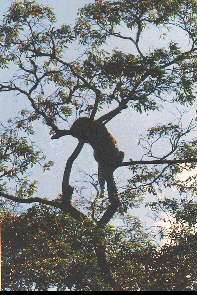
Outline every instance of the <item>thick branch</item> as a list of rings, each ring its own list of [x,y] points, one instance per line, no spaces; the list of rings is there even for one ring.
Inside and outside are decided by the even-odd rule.
[[[99,267],[103,276],[104,281],[108,284],[110,284],[113,289],[113,291],[119,291],[123,290],[119,284],[116,281],[113,276],[110,268],[109,263],[107,260],[106,253],[105,245],[103,245],[103,238],[101,240],[100,236],[96,241],[94,241],[94,246],[98,264]],[[103,237],[104,236],[102,234],[101,237]]]
[[[55,133],[51,138],[52,139],[58,139],[63,136],[70,135],[71,135],[71,134],[70,130],[56,130]]]
[[[73,206],[69,204],[69,205],[63,207],[61,201],[60,203],[58,199],[50,201],[46,199],[43,199],[38,197],[34,197],[26,199],[20,198],[6,193],[0,192],[0,197],[4,198],[11,201],[16,202],[14,203],[27,204],[38,203],[42,205],[52,206],[52,207],[60,209],[66,213],[71,214],[69,215],[75,219],[75,220],[80,221],[87,220],[88,218],[82,213],[78,210],[73,207]]]
[[[57,208],[61,208],[60,207],[59,203],[55,201],[51,201],[37,197],[34,197],[26,199],[21,198],[17,197],[14,196],[6,193],[0,192],[0,197],[2,197],[11,201],[18,203],[24,204],[39,203],[39,204],[52,206]]]
[[[146,165],[159,164],[163,165],[164,164],[175,165],[173,164],[192,163],[197,163],[197,158],[185,158],[187,159],[183,159],[163,160],[146,160],[136,161],[124,162],[119,165],[119,167],[127,166],[138,165]]]
[[[70,204],[70,203],[72,196],[73,188],[69,185],[70,173],[71,175],[72,166],[74,162],[80,153],[83,147],[84,143],[85,142],[79,141],[79,142],[77,146],[72,154],[67,161],[66,166],[64,172],[62,184],[62,193],[63,203],[66,204]]]
[[[125,101],[125,102],[123,101],[121,102],[120,103],[118,107],[117,107],[113,110],[106,114],[102,116],[98,119],[96,121],[100,123],[106,124],[107,123],[117,115],[121,113],[122,110],[127,108],[127,103],[129,102]]]
[[[90,119],[93,120],[94,120],[96,113],[98,109],[99,103],[101,99],[102,96],[100,91],[97,91],[96,93],[96,97],[92,112],[91,111]]]

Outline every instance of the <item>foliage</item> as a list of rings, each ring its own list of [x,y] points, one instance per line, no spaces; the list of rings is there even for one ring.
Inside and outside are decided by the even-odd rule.
[[[91,229],[83,228],[68,216],[63,214],[59,211],[50,209],[46,207],[34,207],[20,216],[9,214],[4,215],[3,232],[3,239],[5,244],[4,253],[4,267],[5,271],[3,275],[5,289],[20,290],[48,290],[50,287],[58,290],[110,290],[109,286],[104,283],[96,262],[96,258],[92,241]],[[119,280],[126,290],[182,290],[191,289],[196,280],[196,235],[192,234],[178,235],[176,231],[173,234],[172,243],[167,244],[160,249],[157,249],[140,230],[139,224],[135,226],[135,222],[132,218],[125,229],[116,229],[112,227],[107,227],[107,250],[111,266],[118,281]]]

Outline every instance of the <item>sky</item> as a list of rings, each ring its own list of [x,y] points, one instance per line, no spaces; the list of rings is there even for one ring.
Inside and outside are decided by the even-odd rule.
[[[139,160],[141,155],[138,144],[139,134],[144,133],[146,129],[156,124],[160,124],[166,121],[174,121],[175,117],[175,109],[168,105],[167,111],[157,111],[146,114],[138,114],[130,112],[126,110],[119,115],[111,122],[107,126],[112,134],[117,139],[120,150],[125,151],[125,160],[133,159],[134,160]],[[39,169],[35,169],[33,175],[39,182],[39,188],[38,195],[42,197],[55,198],[61,191],[61,185],[64,168],[67,159],[74,149],[78,141],[70,137],[65,137],[56,141],[52,141],[48,133],[48,129],[37,124],[37,134],[35,139],[36,143],[47,155],[49,159],[54,161],[54,166],[50,171],[43,174]],[[53,7],[59,23],[66,23],[73,24],[77,16],[78,9],[84,5],[95,1],[85,0],[40,0],[39,2]],[[86,145],[76,162],[75,162],[71,177],[76,175],[79,182],[83,179],[83,171],[90,172],[96,172],[96,164],[93,158],[92,150],[90,146]],[[24,103],[24,100],[20,97],[14,97],[9,94],[0,95],[0,121],[8,119],[10,115],[15,115]],[[145,45],[149,50],[154,48],[154,44],[162,47],[168,40],[158,39],[158,32],[152,30],[151,34],[146,31],[141,46],[145,51]],[[183,48],[188,46],[187,39],[179,30],[170,32],[170,38],[174,39],[181,44]],[[130,43],[126,42],[122,43],[112,40],[105,47],[110,50],[111,48],[124,49],[127,53],[131,48]],[[124,183],[128,175],[127,169],[122,168],[116,173],[119,183]],[[14,1],[7,0],[0,0],[0,19],[8,6]]]

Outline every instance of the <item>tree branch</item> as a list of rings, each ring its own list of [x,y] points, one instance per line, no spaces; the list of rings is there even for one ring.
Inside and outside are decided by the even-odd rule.
[[[98,109],[99,103],[101,99],[102,96],[100,91],[96,92],[96,97],[94,105],[91,113],[90,118],[92,120],[94,120],[94,118]]]
[[[67,205],[71,203],[72,194],[73,192],[73,188],[70,186],[69,181],[72,168],[72,166],[74,162],[80,153],[84,145],[84,142],[80,141],[79,142],[77,146],[72,154],[69,158],[66,163],[66,166],[64,172],[62,184],[62,200],[64,205]]]
[[[55,133],[51,138],[52,139],[59,139],[59,138],[67,135],[71,135],[71,131],[69,130],[56,130]]]
[[[14,196],[3,192],[0,192],[0,197],[2,197],[11,201],[18,203],[24,204],[39,203],[39,204],[52,206],[58,208],[60,208],[60,204],[56,201],[51,201],[37,197],[34,197],[26,199],[21,198],[17,197]]]
[[[104,244],[103,246],[103,241],[104,237],[102,232],[101,235],[94,242],[94,246],[97,259],[98,266],[99,266],[102,273],[103,278],[106,283],[111,285],[113,291],[123,291],[122,287],[118,284],[114,278],[110,268],[109,263],[107,260],[106,253],[106,248]],[[102,240],[101,238],[102,236]]]
[[[123,102],[120,102],[118,107],[117,107],[113,110],[97,119],[96,121],[100,123],[106,124],[107,123],[117,115],[121,113],[122,110],[127,108],[128,106],[127,107],[127,101],[125,102],[126,101],[121,101]]]
[[[60,201],[58,199],[50,201],[51,200],[43,199],[38,197],[34,197],[26,199],[20,198],[6,193],[0,192],[0,197],[4,198],[11,201],[16,202],[14,203],[27,204],[38,203],[42,205],[52,206],[52,207],[60,209],[66,213],[70,214],[75,220],[79,221],[88,220],[88,217],[81,212],[75,208],[70,204],[69,204],[66,206],[62,206],[62,202],[58,202]]]
[[[38,83],[39,82],[35,83],[29,91],[29,92],[24,90],[21,88],[12,83],[13,84],[6,85],[0,84],[0,92],[9,91],[17,91],[22,94],[25,95],[31,104],[36,113],[37,114],[43,117],[47,125],[53,129],[55,131],[59,130],[58,129],[54,122],[51,118],[47,116],[45,112],[41,110],[37,107],[35,102],[33,98],[31,97],[31,93],[37,88],[38,84]],[[42,79],[44,76],[43,74]],[[41,81],[41,78],[40,79]]]
[[[118,167],[122,167],[136,165],[152,165],[156,164],[160,165],[167,164],[172,165],[176,164],[189,163],[197,163],[197,158],[185,158],[187,159],[182,159],[166,160],[168,159],[162,160],[146,160],[134,161],[132,160],[128,162],[124,162],[119,165]]]

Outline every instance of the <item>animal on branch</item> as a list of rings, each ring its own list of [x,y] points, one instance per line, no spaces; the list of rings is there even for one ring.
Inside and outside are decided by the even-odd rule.
[[[120,205],[120,202],[116,185],[113,174],[116,168],[122,164],[124,156],[124,152],[123,152],[118,149],[116,140],[113,137],[108,131],[105,125],[107,123],[119,114],[120,114],[122,110],[127,108],[127,103],[129,102],[122,100],[124,101],[119,102],[119,106],[114,109],[108,113],[95,120],[93,115],[90,116],[90,118],[84,117],[77,119],[73,124],[69,130],[54,130],[54,134],[51,139],[57,139],[63,136],[70,135],[76,138],[81,142],[87,143],[91,145],[94,151],[94,155],[95,159],[98,163],[98,179],[101,191],[101,196],[104,192],[105,186],[105,181],[107,184],[107,188],[110,205],[104,214],[99,222],[99,226],[104,226],[110,220],[117,209]],[[65,204],[70,203],[70,197],[68,202],[67,193],[63,191],[63,195],[65,199]]]
[[[95,120],[85,117],[83,117],[76,120],[73,124],[70,129],[70,134],[79,140],[83,140],[84,142],[89,143],[92,147],[94,151],[94,157],[98,164],[98,179],[102,193],[104,192],[105,182],[111,180],[114,185],[113,177],[113,173],[116,168],[122,163],[124,156],[124,152],[120,151],[117,146],[117,143],[115,139],[108,131],[105,125]]]

